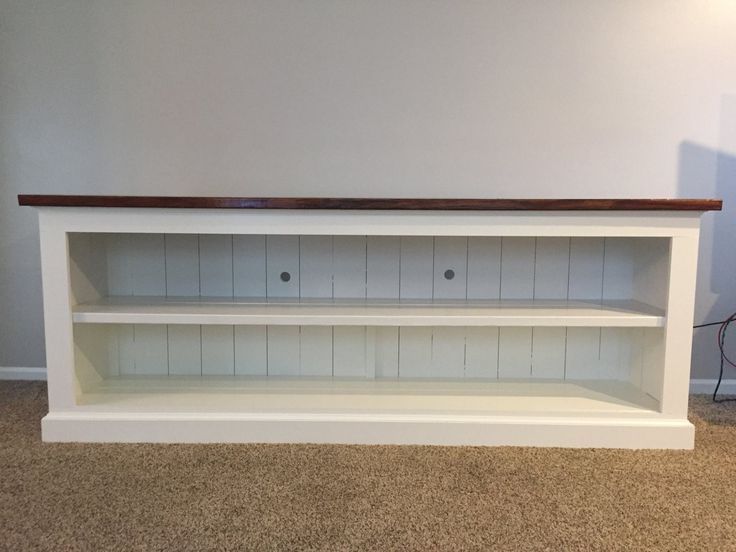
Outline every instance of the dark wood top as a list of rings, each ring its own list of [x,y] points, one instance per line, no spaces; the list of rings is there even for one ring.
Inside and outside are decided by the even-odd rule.
[[[329,210],[417,210],[564,211],[590,210],[595,211],[613,210],[618,211],[698,211],[721,210],[723,201],[715,199],[458,199],[368,198],[305,198],[287,197],[265,198],[225,197],[129,196],[59,195],[18,195],[19,205],[42,207],[99,207],[122,208],[213,209],[306,209]]]

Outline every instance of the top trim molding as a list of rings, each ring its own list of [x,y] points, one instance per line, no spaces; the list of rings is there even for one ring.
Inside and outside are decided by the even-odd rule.
[[[694,211],[718,211],[722,209],[722,201],[717,199],[487,199],[351,198],[316,198],[282,197],[266,198],[238,197],[128,196],[72,195],[32,195],[20,194],[18,198],[19,205],[39,207],[82,207],[192,209],[303,209],[326,210],[428,210],[477,211]]]

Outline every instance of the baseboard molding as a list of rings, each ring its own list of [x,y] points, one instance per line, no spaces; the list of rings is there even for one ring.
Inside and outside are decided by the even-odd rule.
[[[42,381],[47,379],[45,367],[4,367],[0,366],[0,380],[37,380]]]
[[[690,394],[711,394],[714,392],[717,382],[717,378],[711,379],[692,379],[690,382],[690,386],[689,390]],[[736,394],[736,379],[724,379],[721,383],[719,390],[719,394]]]
[[[0,380],[34,380],[43,381],[47,379],[45,367],[0,367]],[[690,394],[712,394],[718,380],[714,378],[712,379],[691,379],[689,389]],[[736,379],[723,379],[718,393],[729,394],[736,394]]]

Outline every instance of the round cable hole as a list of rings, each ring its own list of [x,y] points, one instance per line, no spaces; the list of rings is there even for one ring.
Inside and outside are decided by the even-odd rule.
[[[447,280],[451,280],[455,277],[455,273],[454,270],[450,269],[447,269],[444,273],[444,278]]]
[[[284,271],[284,272],[281,273],[280,276],[281,281],[285,282],[289,282],[291,278],[291,276],[289,272]]]

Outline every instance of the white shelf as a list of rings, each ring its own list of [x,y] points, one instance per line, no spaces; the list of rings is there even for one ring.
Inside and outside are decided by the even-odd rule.
[[[97,301],[78,305],[73,308],[73,319],[75,323],[247,325],[382,326],[544,326],[577,327],[664,327],[665,313],[649,305],[635,301],[493,300],[448,301],[324,300],[301,300],[246,298],[222,298],[133,296],[129,297],[109,297]]]
[[[499,381],[457,380],[374,380],[338,378],[296,378],[225,376],[126,376],[109,378],[103,381],[81,396],[80,407],[86,410],[153,412],[222,412],[260,414],[283,413],[308,415],[319,414],[455,415],[484,416],[494,415],[533,416],[553,414],[557,416],[658,416],[658,402],[631,384],[619,381],[581,380],[503,380]]]

